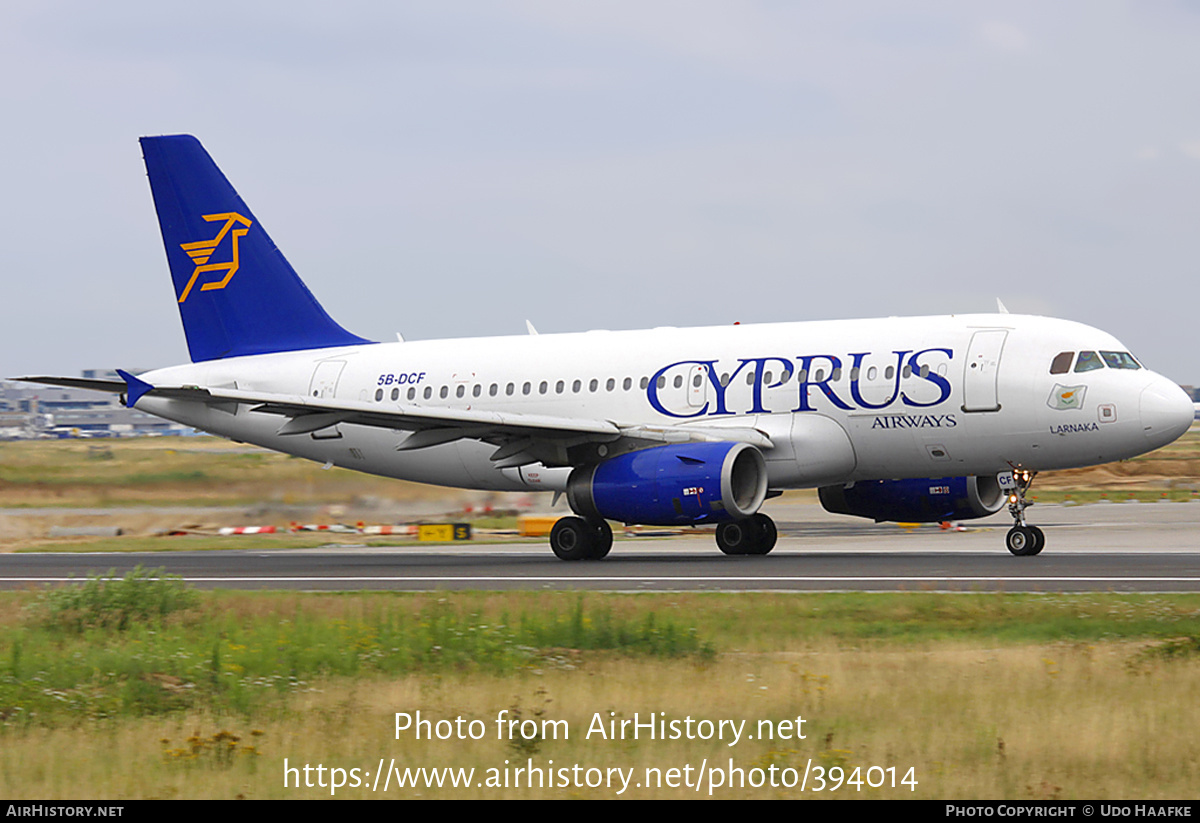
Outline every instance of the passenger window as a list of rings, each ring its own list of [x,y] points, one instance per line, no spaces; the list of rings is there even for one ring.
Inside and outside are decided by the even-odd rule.
[[[628,391],[632,388],[632,379],[628,377],[623,379],[622,387],[623,385],[623,390]]]
[[[577,379],[573,381],[572,388],[572,393],[579,393],[581,389],[581,381]]]
[[[1128,352],[1101,351],[1100,354],[1107,366],[1113,369],[1139,369],[1140,365]]]
[[[394,401],[398,400],[399,396],[399,388],[394,388],[391,393],[391,399]]]
[[[410,387],[407,394],[407,399],[410,401],[414,400],[416,395],[416,388]]]
[[[1074,370],[1076,373],[1089,371],[1103,368],[1104,364],[1095,351],[1080,351]]]
[[[1050,374],[1063,374],[1069,371],[1074,356],[1074,352],[1069,351],[1058,354],[1053,360],[1050,369]]]

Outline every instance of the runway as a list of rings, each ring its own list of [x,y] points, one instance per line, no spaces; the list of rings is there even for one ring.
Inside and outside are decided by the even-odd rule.
[[[119,575],[139,565],[165,569],[203,588],[415,591],[469,589],[652,591],[852,591],[1171,592],[1200,591],[1200,503],[1039,506],[1033,520],[1047,531],[1047,549],[1035,558],[1014,558],[1003,548],[1003,536],[1010,524],[1008,516],[993,516],[964,531],[942,531],[930,526],[910,530],[830,515],[813,505],[774,506],[770,510],[782,533],[776,549],[767,557],[726,557],[719,553],[711,535],[618,539],[609,557],[599,562],[558,562],[544,542],[425,547],[410,543],[386,547],[346,546],[299,550],[187,551],[103,554],[0,554],[0,589],[17,589],[115,571]]]

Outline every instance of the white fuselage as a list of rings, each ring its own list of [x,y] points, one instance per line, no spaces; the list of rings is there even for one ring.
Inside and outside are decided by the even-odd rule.
[[[1107,368],[1051,374],[1051,363],[1060,352],[1127,351],[1112,335],[1078,323],[1039,317],[997,314],[562,334],[376,344],[231,358],[169,368],[142,375],[146,382],[373,403],[382,408],[468,409],[647,425],[753,428],[767,435],[775,447],[764,450],[771,488],[811,487],[858,480],[995,474],[1008,468],[1059,469],[1126,459],[1164,445],[1185,431],[1193,416],[1191,400],[1169,380],[1143,368]],[[397,452],[406,433],[345,423],[314,432],[280,435],[281,418],[240,405],[217,406],[147,395],[136,403],[143,410],[220,435],[356,470],[439,485],[493,490],[562,489],[570,468],[497,468],[491,460],[497,446],[471,439]]]

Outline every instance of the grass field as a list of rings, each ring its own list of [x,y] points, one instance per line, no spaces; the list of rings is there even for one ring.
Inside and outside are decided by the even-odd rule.
[[[375,477],[342,469],[323,470],[317,463],[208,436],[182,438],[147,438],[88,440],[16,441],[0,443],[0,507],[84,507],[146,505],[245,505],[266,502],[299,503],[346,503],[362,497],[380,495],[410,499],[434,499],[445,496],[445,490],[413,483]]]
[[[390,594],[200,593],[142,579],[58,591],[0,594],[0,797],[44,799],[410,797],[825,797],[1195,799],[1200,769],[1200,596],[943,594],[575,594],[556,592]],[[51,542],[36,530],[74,519],[77,507],[236,506],[363,506],[379,499],[459,507],[442,490],[346,472],[209,438],[0,443],[0,508],[48,508],[20,519],[33,534],[0,533],[0,543],[11,548],[197,547],[149,536]],[[1200,475],[1200,438],[1195,430],[1167,449],[1124,464],[1040,476],[1035,490],[1046,499],[1190,497]],[[636,718],[741,728],[755,739],[604,739],[594,726]],[[405,769],[474,769],[469,786],[399,787],[373,783],[382,764],[390,778],[431,779]],[[411,730],[396,734],[396,713],[418,713],[444,731],[458,721],[483,732],[478,739],[416,739]],[[320,545],[340,538],[323,535],[254,538],[254,546]],[[501,734],[499,718],[517,719],[538,734]],[[529,769],[571,784],[529,788]],[[245,538],[204,538],[206,548],[246,547]]]
[[[317,775],[316,764],[345,769],[339,797],[613,797],[621,784],[586,786],[587,775],[634,774],[622,797],[695,797],[697,789],[665,785],[668,769],[726,783],[699,792],[726,797],[800,797],[799,787],[769,786],[772,765],[779,780],[810,771],[805,796],[955,798],[1195,798],[1200,749],[1194,733],[1200,708],[1200,596],[1071,595],[799,595],[491,593],[312,595],[128,591],[117,585],[109,595],[10,594],[0,597],[0,794],[10,798],[329,797],[331,774]],[[752,739],[604,739],[595,724],[634,719],[684,720],[741,723]],[[402,769],[475,769],[474,786],[369,789],[381,759]],[[518,788],[514,768],[577,765],[582,785]],[[396,712],[432,720],[426,740],[396,729]],[[529,735],[500,733],[496,718],[525,720]],[[284,762],[312,766],[308,788],[300,771],[286,788]],[[449,725],[459,719],[481,731],[478,739],[458,739]],[[728,786],[740,768],[747,783],[760,774],[768,786]],[[910,776],[916,784],[871,787],[863,781],[873,781]],[[824,793],[815,791],[817,766],[826,780]]]

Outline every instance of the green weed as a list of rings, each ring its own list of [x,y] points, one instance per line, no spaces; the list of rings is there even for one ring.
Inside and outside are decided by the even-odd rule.
[[[576,667],[584,650],[632,657],[710,657],[716,652],[676,618],[643,614],[621,616],[580,596],[572,600],[569,608],[531,608],[510,621],[507,612],[478,607],[474,597],[351,596],[346,598],[256,597],[196,592],[175,579],[140,569],[120,579],[110,577],[39,593],[21,626],[0,626],[0,671],[0,724],[53,724],[86,717],[151,716],[192,709],[245,714],[265,706],[279,706],[320,678],[392,677],[418,672],[480,672],[499,675]],[[166,619],[181,612],[187,619]]]
[[[86,583],[45,589],[32,607],[40,625],[48,629],[78,634],[94,628],[124,631],[134,624],[148,624],[159,621],[171,614],[194,608],[199,602],[198,593],[177,576],[165,574],[164,569],[148,570],[140,565],[120,579],[111,570],[107,577],[89,576]]]

